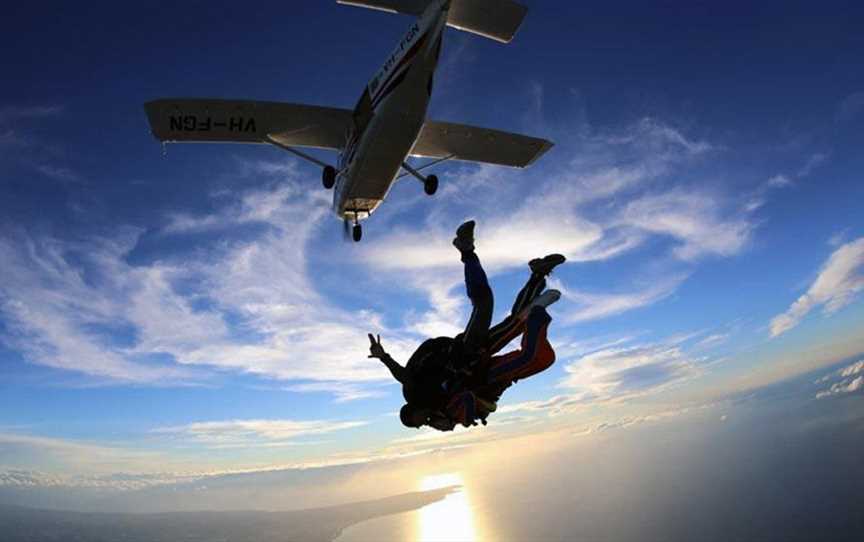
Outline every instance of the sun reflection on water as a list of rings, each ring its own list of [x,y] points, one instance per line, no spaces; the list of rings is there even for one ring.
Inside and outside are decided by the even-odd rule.
[[[454,486],[459,487],[454,492],[448,495],[442,500],[424,507],[419,511],[418,533],[417,540],[424,542],[473,542],[477,540],[470,501],[468,493],[464,487],[461,475],[452,473],[423,477],[420,486],[421,490],[426,491]]]

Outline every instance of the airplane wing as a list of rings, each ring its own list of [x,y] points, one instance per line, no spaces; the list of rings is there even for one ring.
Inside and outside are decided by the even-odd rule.
[[[202,142],[270,143],[272,139],[285,146],[309,147],[338,150],[345,146],[347,130],[353,121],[352,110],[290,103],[210,99],[169,98],[147,102],[144,107],[154,136],[161,141]]]
[[[416,156],[442,159],[446,158],[524,168],[533,163],[554,145],[548,140],[490,129],[444,122],[426,121],[410,154]]]

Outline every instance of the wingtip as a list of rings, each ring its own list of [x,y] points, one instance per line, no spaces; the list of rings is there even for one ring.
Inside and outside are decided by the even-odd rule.
[[[156,99],[154,100],[149,100],[143,104],[143,108],[148,121],[151,135],[157,140],[161,142],[165,142],[168,141],[164,134],[161,134],[159,129],[160,109],[160,104],[164,103],[165,99]]]
[[[535,154],[529,162],[524,167],[528,167],[533,164],[549,151],[555,144],[551,141],[543,139],[544,140],[540,140],[541,144],[539,148]]]

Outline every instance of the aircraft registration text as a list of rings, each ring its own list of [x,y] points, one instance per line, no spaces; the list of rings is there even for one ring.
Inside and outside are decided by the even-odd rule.
[[[257,133],[256,121],[255,118],[238,117],[230,117],[226,119],[217,119],[215,120],[211,117],[200,117],[193,115],[186,115],[182,116],[170,116],[170,131],[193,132],[204,132],[221,129],[234,132]]]

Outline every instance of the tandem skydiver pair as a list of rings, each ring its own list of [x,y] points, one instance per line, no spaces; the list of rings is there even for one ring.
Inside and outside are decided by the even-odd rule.
[[[555,353],[547,338],[547,331],[551,318],[545,308],[560,299],[560,292],[552,289],[546,290],[546,277],[566,259],[559,253],[529,261],[531,275],[517,296],[510,313],[501,323],[491,326],[494,297],[474,246],[474,221],[469,221],[459,226],[453,244],[459,250],[464,267],[466,290],[473,307],[471,316],[464,332],[454,337],[439,337],[426,340],[413,354],[404,367],[395,361],[383,348],[380,338],[370,334],[370,357],[380,359],[400,383],[406,404],[400,409],[400,420],[407,427],[429,426],[442,431],[449,431],[460,424],[466,427],[477,425],[478,420],[485,425],[487,416],[496,410],[498,400],[503,392],[516,381],[539,373],[551,366],[555,359]],[[521,334],[521,348],[499,355],[500,350]]]

